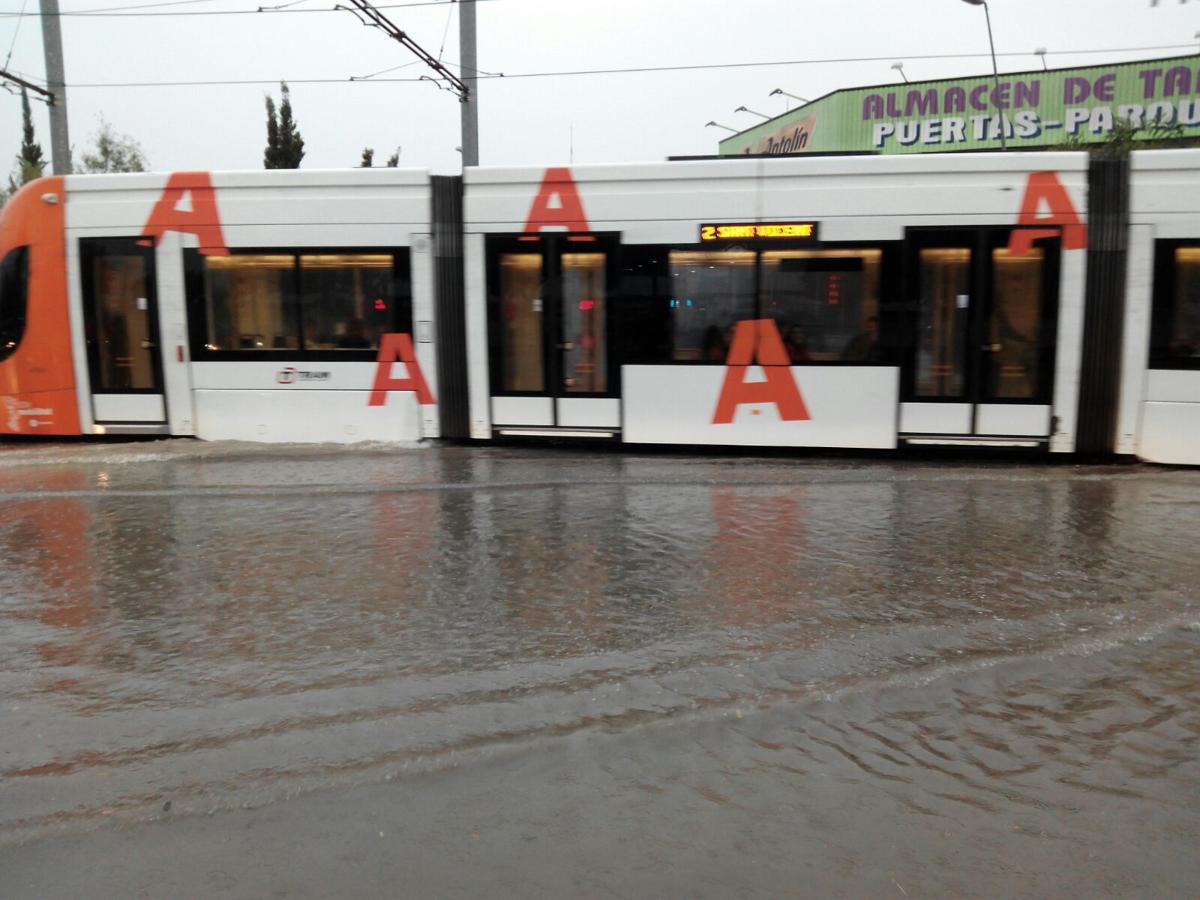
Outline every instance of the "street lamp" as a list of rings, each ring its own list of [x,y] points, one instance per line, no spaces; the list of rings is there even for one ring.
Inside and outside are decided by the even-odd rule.
[[[777,88],[770,92],[769,96],[782,95],[796,100],[803,104],[807,104],[811,101],[797,95],[792,94],[781,89]]]
[[[765,120],[771,119],[772,117],[757,111],[750,109],[745,106],[740,106],[734,110],[735,113],[740,112],[744,112],[756,115],[761,117]]]
[[[904,64],[900,60],[892,64],[890,68],[899,72],[900,75],[905,83],[909,83],[909,80],[904,72]]]
[[[993,104],[996,104],[996,97],[999,89],[998,70],[990,21],[990,12],[986,0],[962,0],[968,4],[974,6],[983,6],[986,20],[992,60],[993,64],[994,84]],[[999,119],[1001,144],[1002,151],[1007,149],[1005,133],[1005,117],[1003,112],[997,104],[997,110]]]
[[[717,127],[728,131],[735,134],[740,133],[738,129],[729,127],[715,121],[709,121],[704,127]]]
[[[1045,47],[1035,49],[1034,54],[1040,58],[1043,66],[1044,71],[1048,71],[1048,67],[1045,58],[1047,51]]]

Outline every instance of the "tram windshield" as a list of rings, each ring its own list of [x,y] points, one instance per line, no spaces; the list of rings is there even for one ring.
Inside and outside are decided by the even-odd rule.
[[[28,272],[28,247],[22,246],[11,250],[0,263],[0,360],[7,358],[15,351],[21,340],[24,331],[26,316]]]

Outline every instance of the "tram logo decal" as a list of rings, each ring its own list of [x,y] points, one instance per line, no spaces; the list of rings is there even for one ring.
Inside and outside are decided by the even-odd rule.
[[[738,321],[727,358],[725,377],[712,420],[713,424],[732,424],[738,407],[744,404],[772,403],[776,406],[781,421],[805,421],[811,418],[793,373],[776,323],[771,319]],[[762,381],[747,381],[746,377],[749,367],[754,364],[760,365],[766,378]]]
[[[151,239],[156,246],[166,232],[172,231],[194,235],[198,240],[201,255],[226,256],[230,253],[224,239],[214,191],[209,172],[177,172],[170,175],[160,198],[151,212],[142,233],[143,237]]]
[[[524,231],[528,233],[537,233],[548,228],[561,228],[569,232],[586,232],[591,230],[575,181],[569,168],[563,167],[551,167],[546,169],[542,182],[530,208]]]
[[[294,367],[285,367],[276,374],[277,383],[286,385],[304,381],[327,381],[331,379],[331,371],[319,371],[299,370]]]
[[[1020,257],[1030,252],[1036,239],[1061,236],[1063,250],[1087,249],[1087,227],[1083,223],[1067,191],[1053,171],[1033,172],[1028,178],[1015,229],[1011,232],[1008,247],[1009,254]],[[1049,214],[1039,217],[1039,211],[1045,205]]]
[[[382,406],[386,403],[388,391],[410,391],[416,394],[417,402],[422,405],[435,404],[434,397],[428,386],[414,352],[411,336],[402,332],[382,335],[377,358],[377,369],[371,394],[368,402],[368,406]],[[392,377],[392,367],[397,362],[405,363],[406,375],[400,379]]]
[[[26,425],[31,429],[53,425],[54,409],[35,407],[31,402],[19,400],[12,397],[4,397],[8,429],[12,432],[22,432],[22,426]]]

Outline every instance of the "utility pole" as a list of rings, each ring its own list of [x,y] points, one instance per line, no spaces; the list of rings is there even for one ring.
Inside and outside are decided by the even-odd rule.
[[[476,0],[459,0],[461,65],[460,74],[467,89],[461,100],[462,162],[464,167],[479,166],[478,124],[478,82],[476,31]]]
[[[54,175],[63,175],[72,173],[71,152],[68,132],[67,107],[60,18],[58,0],[40,0],[46,77],[47,85],[52,95],[49,107],[49,116],[51,136],[51,158]]]

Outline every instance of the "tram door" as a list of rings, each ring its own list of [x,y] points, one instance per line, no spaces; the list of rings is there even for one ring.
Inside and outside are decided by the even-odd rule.
[[[1018,254],[1009,251],[1007,229],[977,230],[910,235],[909,287],[915,337],[905,382],[900,432],[914,444],[922,438],[1013,439],[1033,444],[1046,441],[1052,432],[1052,402],[1058,293],[1059,239],[1034,240],[1031,250]]]
[[[97,425],[164,426],[166,418],[155,285],[154,249],[135,238],[99,238],[80,241],[84,318],[94,418]]]
[[[489,241],[489,318],[493,425],[503,434],[541,434],[556,430],[583,436],[608,437],[615,434],[620,424],[618,369],[613,358],[610,308],[615,286],[615,252],[618,242],[615,235],[546,234],[498,238]]]

